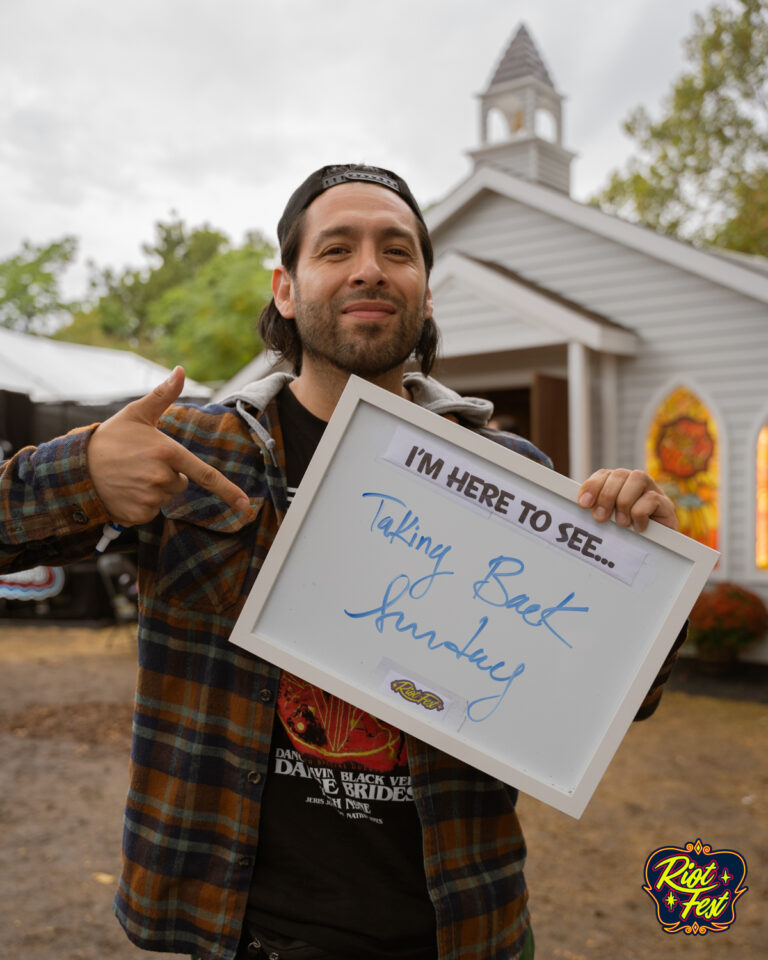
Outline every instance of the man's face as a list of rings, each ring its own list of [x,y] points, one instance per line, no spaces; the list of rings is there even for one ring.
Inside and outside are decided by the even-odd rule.
[[[304,353],[303,364],[327,366],[373,379],[403,364],[419,340],[425,317],[432,314],[432,301],[427,286],[426,271],[417,231],[417,219],[408,205],[393,191],[373,184],[341,184],[323,193],[306,209],[302,238],[294,276],[290,278],[284,270],[275,290],[276,303],[283,316],[295,318]]]

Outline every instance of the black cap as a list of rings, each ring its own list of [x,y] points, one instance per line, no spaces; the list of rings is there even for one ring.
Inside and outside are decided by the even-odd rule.
[[[311,204],[317,197],[330,188],[346,182],[367,182],[384,187],[398,193],[411,208],[420,221],[424,222],[422,213],[406,182],[394,172],[382,168],[359,164],[324,166],[310,175],[294,192],[290,198],[278,223],[277,232],[281,248],[291,225],[299,214]]]

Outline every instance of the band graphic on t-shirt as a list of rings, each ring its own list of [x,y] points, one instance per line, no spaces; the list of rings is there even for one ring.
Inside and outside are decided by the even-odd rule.
[[[331,807],[349,819],[364,819],[381,824],[386,804],[412,800],[405,736],[400,730],[294,676],[284,672],[280,685],[277,709],[285,739],[279,736],[273,754],[273,776],[299,778],[314,782],[313,788],[307,790],[306,802]]]

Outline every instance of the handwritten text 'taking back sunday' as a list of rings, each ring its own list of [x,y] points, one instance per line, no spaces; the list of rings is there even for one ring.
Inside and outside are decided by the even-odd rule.
[[[514,680],[525,671],[525,662],[511,669],[504,659],[493,662],[494,656],[476,643],[488,624],[488,616],[482,616],[472,637],[461,646],[450,640],[439,640],[435,629],[423,629],[400,608],[400,601],[406,597],[416,601],[424,598],[438,577],[453,576],[455,571],[442,568],[453,546],[421,531],[420,519],[403,500],[385,493],[367,491],[361,495],[374,501],[376,508],[369,530],[379,534],[392,545],[401,544],[432,561],[431,571],[413,581],[406,573],[397,574],[386,586],[378,606],[356,612],[345,609],[345,614],[354,619],[372,618],[377,632],[382,633],[388,623],[399,633],[410,633],[415,640],[423,640],[430,651],[442,650],[486,673],[501,688],[496,694],[474,700],[467,707],[468,719],[478,722],[487,719],[495,712]],[[572,591],[556,605],[545,607],[526,593],[510,594],[507,582],[524,573],[525,565],[521,559],[501,555],[488,560],[486,576],[473,582],[473,597],[490,606],[514,611],[527,626],[534,628],[544,627],[568,648],[573,646],[550,621],[557,615],[588,612],[589,608],[570,605],[575,595]]]

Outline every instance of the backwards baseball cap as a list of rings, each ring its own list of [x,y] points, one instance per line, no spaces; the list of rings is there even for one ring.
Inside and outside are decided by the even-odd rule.
[[[360,164],[347,164],[325,166],[310,174],[291,196],[278,223],[277,232],[281,248],[292,224],[302,211],[308,207],[317,197],[332,187],[348,182],[366,182],[387,188],[399,194],[412,210],[420,221],[424,224],[424,219],[419,207],[406,182],[394,172],[382,168]]]

